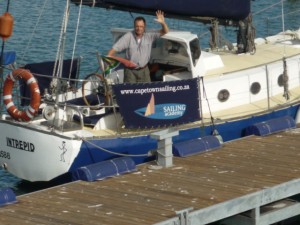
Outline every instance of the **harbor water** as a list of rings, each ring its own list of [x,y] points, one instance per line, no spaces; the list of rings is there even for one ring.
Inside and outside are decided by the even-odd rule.
[[[6,41],[4,46],[6,51],[12,50],[17,52],[17,65],[24,65],[29,63],[55,60],[63,15],[65,8],[65,1],[51,0],[38,1],[34,0],[19,0],[17,1],[10,1],[9,10],[14,18],[14,24],[13,35]],[[133,22],[133,18],[139,14],[116,11],[99,8],[94,8],[85,6],[81,7],[73,5],[71,7],[68,29],[68,34],[66,38],[65,55],[66,58],[77,57],[82,57],[80,76],[83,77],[87,74],[98,70],[97,52],[104,55],[111,48],[112,42],[111,27],[128,28],[132,28]],[[261,37],[276,34],[284,29],[299,29],[300,0],[287,0],[282,3],[278,0],[269,0],[267,1],[252,1],[253,22],[256,29],[256,37]],[[0,168],[0,188],[9,187],[13,189],[18,195],[44,188],[52,184],[25,182],[8,173],[4,170]],[[179,30],[187,30],[199,35],[202,48],[207,47],[209,42],[209,24],[202,24],[194,22],[166,19],[170,29]],[[220,33],[223,37],[234,43],[237,35],[236,28],[228,27],[221,27]],[[154,20],[155,16],[145,16],[148,29],[160,29],[160,26]],[[2,0],[0,3],[0,13],[3,14],[7,8],[7,0]],[[284,18],[281,17],[282,11],[284,12]],[[78,24],[78,16],[80,16],[80,21]],[[74,34],[78,34],[76,39]]]

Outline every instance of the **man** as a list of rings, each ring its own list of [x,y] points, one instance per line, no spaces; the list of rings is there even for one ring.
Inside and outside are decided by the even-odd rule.
[[[169,30],[164,18],[164,13],[159,10],[156,13],[157,18],[154,20],[161,24],[162,29],[154,32],[145,32],[146,26],[146,22],[143,17],[139,17],[135,18],[134,23],[134,30],[127,33],[116,42],[108,53],[109,57],[113,55],[117,52],[122,52],[120,51],[126,50],[126,59],[127,59],[135,63],[137,67],[133,69],[131,68],[124,68],[124,82],[132,83],[139,82],[151,82],[150,75],[148,64],[150,57],[152,44],[156,39],[165,34],[169,31]]]

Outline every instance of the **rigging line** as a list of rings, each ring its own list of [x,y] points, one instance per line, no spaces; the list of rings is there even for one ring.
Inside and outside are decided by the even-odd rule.
[[[266,19],[270,20],[277,19],[282,17],[282,15],[279,15],[275,17],[269,17]],[[297,10],[292,12],[286,13],[285,14],[286,16],[289,15],[297,13],[300,11],[300,9]]]
[[[42,8],[38,17],[37,21],[33,30],[33,32],[32,32],[27,45],[25,48],[24,53],[23,51],[23,56],[21,58],[21,63],[24,60],[26,53],[28,49],[31,44],[31,42],[33,38],[37,28],[42,15],[45,9],[46,5],[46,4],[48,1],[49,0],[45,0]]]
[[[70,13],[70,2],[69,0],[67,1],[66,14],[66,19],[64,25],[63,35],[63,39],[62,39],[63,41],[61,46],[59,58],[60,64],[59,70],[60,69],[58,74],[60,78],[62,77],[63,67],[64,53],[66,38],[67,33],[67,29]]]
[[[198,96],[199,96],[198,101],[199,107],[198,105],[199,109],[199,113],[200,119],[202,115],[203,116],[203,108],[201,102],[202,102],[201,93],[201,89],[200,85],[201,79],[199,75],[198,74],[197,80]],[[203,119],[203,118],[201,120],[202,126],[204,122]]]
[[[203,95],[204,95],[207,102],[208,107],[210,115],[211,122],[212,124],[213,130],[217,130],[216,129],[214,122],[214,119],[212,115],[210,106],[207,95],[205,88],[204,79],[205,78],[201,77],[202,81],[203,89]]]
[[[79,8],[77,23],[75,36],[73,48],[71,62],[69,74],[69,80],[71,77],[71,73],[72,71],[74,58],[76,46],[78,33],[80,21],[82,6],[82,0],[81,0]]]
[[[255,15],[256,15],[260,13],[268,10],[269,9],[274,8],[272,7],[279,5],[280,3],[281,5],[283,1],[287,1],[286,0],[282,0],[278,2],[273,4],[274,5],[270,5],[269,7],[264,8],[259,11],[255,13],[252,14]]]
[[[282,3],[281,6],[282,20],[282,30],[283,28],[282,32],[286,31],[285,30],[285,26],[284,13],[284,3],[283,5],[284,0],[282,0],[281,3]],[[286,45],[284,45],[284,59],[286,55]],[[286,37],[284,34],[284,42],[286,38]]]
[[[5,43],[5,41],[3,38],[2,43],[0,57],[0,80],[1,78],[0,90],[4,89],[3,88],[3,81],[2,83],[4,76],[4,70],[3,63]],[[9,10],[10,0],[8,0],[7,5],[6,13],[7,12],[8,14]],[[0,108],[0,115],[2,115],[3,107],[3,106],[1,103]],[[0,95],[0,101],[2,102],[2,99]]]
[[[282,22],[282,31],[284,32],[285,31],[285,27],[284,12],[284,3],[283,5],[284,0],[282,0],[281,3],[282,3],[281,6]]]
[[[59,40],[57,52],[56,59],[53,71],[53,75],[54,77],[56,72],[57,76],[56,74],[57,78],[62,72],[63,61],[64,45],[65,38],[68,22],[68,21],[70,10],[69,0],[67,0],[65,11],[62,23],[61,31]],[[58,61],[58,66],[57,64]]]
[[[205,36],[210,34],[210,31],[206,31],[208,32],[204,32],[199,35],[199,38],[201,38]]]
[[[131,11],[129,11],[129,13],[132,19],[134,19],[134,17]]]
[[[87,143],[101,150],[114,155],[123,156],[138,157],[139,157],[151,156],[152,155],[148,153],[146,154],[138,154],[134,155],[130,154],[124,154],[111,151],[96,145],[96,144],[93,143],[83,138],[81,138],[82,141]]]
[[[56,105],[59,101],[58,97],[61,86],[61,82],[58,82],[58,78],[62,78],[63,66],[64,49],[65,45],[67,27],[68,23],[68,20],[70,12],[70,4],[69,0],[67,0],[63,18],[61,28],[58,46],[57,50],[56,57],[53,69],[52,78],[56,77],[56,78],[51,80],[50,87],[52,90],[52,95],[54,92],[56,96],[55,103],[56,101]],[[58,112],[56,108],[55,113],[56,116]]]
[[[64,15],[62,22],[62,27],[61,25],[59,40],[57,48],[55,61],[53,69],[53,73],[52,76],[54,77],[56,73],[57,68],[57,64],[59,57],[59,51],[61,47],[62,38],[63,34],[63,25],[65,22],[65,12]]]
[[[8,0],[8,2],[6,12],[9,12],[10,2],[10,0]]]

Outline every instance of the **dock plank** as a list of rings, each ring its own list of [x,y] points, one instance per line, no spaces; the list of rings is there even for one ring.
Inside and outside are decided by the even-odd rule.
[[[176,212],[185,209],[192,207],[194,211],[204,212],[213,207],[223,207],[240,199],[245,202],[248,196],[252,196],[262,191],[266,191],[266,197],[260,201],[276,201],[276,194],[281,185],[289,187],[300,179],[300,132],[298,129],[282,132],[264,137],[252,136],[229,142],[224,143],[221,148],[184,158],[175,157],[173,167],[158,169],[152,169],[153,162],[137,166],[137,172],[106,179],[102,181],[90,182],[79,181],[16,197],[19,203],[0,208],[0,224],[106,224],[153,224],[176,217]],[[289,193],[285,193],[283,189],[280,194],[285,197],[289,197]],[[235,213],[241,213],[236,206]],[[225,211],[229,209],[219,208]]]

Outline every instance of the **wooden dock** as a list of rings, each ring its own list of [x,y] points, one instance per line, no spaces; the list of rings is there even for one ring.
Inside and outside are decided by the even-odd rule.
[[[78,225],[83,224],[133,225],[150,224],[172,225],[179,224],[208,224],[235,215],[243,222],[238,224],[269,224],[300,214],[300,207],[298,202],[288,198],[300,194],[300,128],[263,137],[251,136],[230,142],[224,143],[220,149],[215,150],[185,158],[174,158],[174,166],[167,168],[157,169],[149,164],[140,165],[137,172],[106,179],[102,181],[90,182],[79,181],[24,195],[17,197],[17,203],[6,206],[0,208],[0,224],[45,224],[49,225],[66,224]]]

